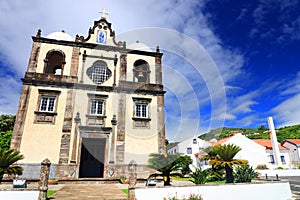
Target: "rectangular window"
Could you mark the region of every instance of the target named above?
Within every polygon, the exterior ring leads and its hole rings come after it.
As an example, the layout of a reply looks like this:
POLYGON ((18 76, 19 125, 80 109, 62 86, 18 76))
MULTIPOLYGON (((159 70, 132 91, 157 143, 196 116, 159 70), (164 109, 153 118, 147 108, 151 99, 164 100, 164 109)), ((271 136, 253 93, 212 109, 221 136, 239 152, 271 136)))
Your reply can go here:
POLYGON ((103 94, 99 94, 87 93, 89 101, 87 111, 86 120, 87 118, 86 124, 89 126, 105 126, 106 112, 106 99, 108 99, 108 95, 103 94))
POLYGON ((143 104, 137 103, 135 107, 135 115, 136 113, 135 117, 140 118, 148 118, 148 104, 143 104))
POLYGON ((39 92, 37 104, 36 109, 34 112, 35 114, 34 123, 40 123, 55 124, 55 119, 57 115, 57 105, 59 101, 59 96, 61 92, 62 91, 56 90, 51 90, 39 89, 38 92, 39 92))
POLYGON ((283 156, 279 156, 281 157, 281 161, 284 166, 286 164, 285 157, 283 156))
POLYGON ((54 112, 55 108, 55 105, 56 97, 43 96, 42 95, 40 104, 40 108, 39 110, 43 112, 54 112))
POLYGON ((193 140, 193 144, 197 144, 197 139, 195 137, 193 140))
POLYGON ((90 108, 90 114, 93 115, 103 115, 103 111, 104 105, 103 107, 104 103, 103 100, 91 100, 90 103, 91 103, 90 108))
POLYGON ((187 149, 187 154, 192 154, 192 149, 193 148, 189 147, 187 149))
POLYGON ((269 156, 270 161, 268 162, 274 164, 275 163, 274 158, 274 156, 273 155, 269 155, 269 156))

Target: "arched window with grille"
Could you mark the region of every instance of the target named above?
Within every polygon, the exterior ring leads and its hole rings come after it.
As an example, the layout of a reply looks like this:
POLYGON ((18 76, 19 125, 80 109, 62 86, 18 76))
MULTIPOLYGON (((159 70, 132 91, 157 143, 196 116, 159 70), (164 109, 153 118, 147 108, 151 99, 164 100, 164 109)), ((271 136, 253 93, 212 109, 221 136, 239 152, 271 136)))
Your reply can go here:
POLYGON ((111 72, 108 68, 105 62, 101 61, 97 61, 87 70, 87 74, 90 79, 96 84, 101 84, 106 81, 111 77, 111 72))
POLYGON ((58 50, 52 50, 48 52, 44 61, 45 63, 44 73, 58 75, 63 75, 63 68, 65 64, 65 55, 62 51, 58 50))

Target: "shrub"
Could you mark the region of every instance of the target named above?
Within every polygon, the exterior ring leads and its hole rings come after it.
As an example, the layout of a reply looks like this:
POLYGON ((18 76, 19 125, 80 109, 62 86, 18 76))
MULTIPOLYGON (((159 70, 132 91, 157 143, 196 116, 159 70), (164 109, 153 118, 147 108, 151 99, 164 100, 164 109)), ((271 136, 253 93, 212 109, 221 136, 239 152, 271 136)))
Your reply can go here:
POLYGON ((24 156, 20 154, 20 152, 14 149, 1 149, 0 147, 0 184, 5 174, 10 175, 21 175, 23 171, 23 168, 19 166, 15 165, 16 162, 24 158, 24 156))
POLYGON ((204 184, 208 181, 208 177, 209 173, 210 173, 208 169, 204 170, 203 171, 201 167, 197 167, 194 172, 191 173, 191 177, 193 178, 192 182, 196 184, 204 184))
POLYGON ((235 170, 234 174, 235 180, 237 183, 250 182, 252 182, 250 181, 258 176, 258 173, 254 171, 252 167, 248 165, 244 166, 238 166, 235 170))
POLYGON ((268 167, 264 164, 261 164, 257 165, 256 169, 268 169, 268 167))
POLYGON ((223 168, 219 167, 220 168, 212 168, 206 169, 210 172, 209 173, 207 180, 208 178, 208 182, 217 181, 223 181, 225 178, 225 170, 223 168))
POLYGON ((275 169, 282 170, 283 170, 283 167, 280 166, 275 169))

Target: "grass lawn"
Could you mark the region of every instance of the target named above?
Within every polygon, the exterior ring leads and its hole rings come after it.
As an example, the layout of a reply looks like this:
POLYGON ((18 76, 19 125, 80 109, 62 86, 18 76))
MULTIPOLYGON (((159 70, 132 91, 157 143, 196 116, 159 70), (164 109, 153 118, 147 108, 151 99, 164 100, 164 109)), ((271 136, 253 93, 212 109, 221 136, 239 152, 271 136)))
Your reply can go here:
POLYGON ((48 198, 52 195, 58 191, 56 190, 48 190, 47 193, 47 198, 48 198))
MULTIPOLYGON (((184 177, 184 178, 177 176, 173 176, 175 177, 171 177, 171 180, 187 181, 191 181, 192 183, 193 178, 189 177, 184 177)), ((224 180, 220 181, 216 181, 208 182, 205 184, 225 184, 226 181, 224 180)))
POLYGON ((223 181, 217 181, 207 182, 207 184, 225 184, 226 180, 221 180, 223 181))
POLYGON ((122 189, 123 192, 128 195, 128 188, 126 189, 122 189))
POLYGON ((175 176, 170 178, 172 179, 170 180, 174 180, 185 181, 191 181, 194 179, 190 177, 185 177, 175 176))

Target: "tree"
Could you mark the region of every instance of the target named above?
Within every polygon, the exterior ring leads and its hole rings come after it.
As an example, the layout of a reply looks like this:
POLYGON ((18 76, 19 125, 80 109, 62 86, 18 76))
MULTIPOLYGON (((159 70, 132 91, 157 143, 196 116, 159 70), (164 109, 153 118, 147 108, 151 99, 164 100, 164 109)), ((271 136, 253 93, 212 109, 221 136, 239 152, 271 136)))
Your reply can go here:
POLYGON ((23 170, 23 168, 19 166, 14 165, 14 163, 24 158, 24 156, 20 154, 20 152, 14 149, 1 149, 0 147, 0 184, 2 180, 4 175, 4 174, 11 175, 21 175, 23 170))
MULTIPOLYGON (((209 171, 208 178, 207 176, 208 181, 219 181, 224 180, 224 168, 220 166, 213 166, 210 168, 206 170, 209 171)), ((206 155, 201 156, 200 161, 211 160, 215 159, 216 155, 217 157, 216 149, 219 147, 217 146, 212 146, 208 147, 203 150, 206 154, 206 155)))
POLYGON ((241 149, 240 147, 233 144, 225 144, 223 145, 215 146, 212 150, 212 154, 214 154, 217 156, 212 157, 209 162, 212 167, 216 169, 220 167, 224 168, 225 169, 225 173, 226 183, 233 183, 234 179, 233 174, 233 166, 236 165, 243 166, 248 164, 248 160, 238 159, 233 159, 234 157, 241 149))
POLYGON ((10 144, 11 140, 12 132, 15 120, 15 116, 11 115, 0 115, 0 148, 4 149, 8 149, 10 148, 10 144))
POLYGON ((168 139, 165 139, 165 144, 166 146, 170 144, 169 143, 168 139))
POLYGON ((258 131, 262 133, 267 130, 269 130, 263 125, 261 125, 258 129, 258 131))
POLYGON ((170 182, 170 176, 178 175, 180 176, 183 174, 174 172, 180 170, 185 166, 192 164, 192 159, 188 156, 183 156, 177 153, 178 154, 161 154, 151 153, 148 162, 148 167, 156 170, 161 173, 150 175, 153 176, 163 176, 164 182, 164 186, 171 185, 170 182))

